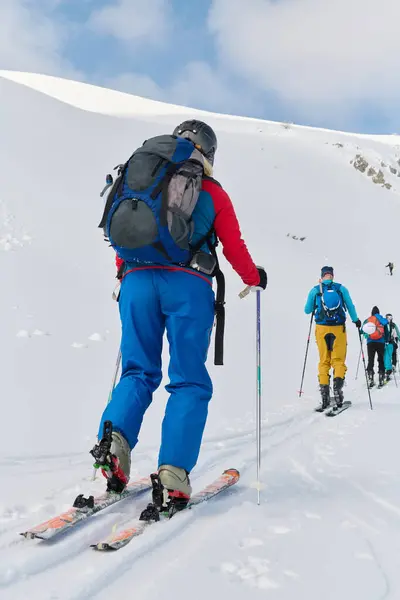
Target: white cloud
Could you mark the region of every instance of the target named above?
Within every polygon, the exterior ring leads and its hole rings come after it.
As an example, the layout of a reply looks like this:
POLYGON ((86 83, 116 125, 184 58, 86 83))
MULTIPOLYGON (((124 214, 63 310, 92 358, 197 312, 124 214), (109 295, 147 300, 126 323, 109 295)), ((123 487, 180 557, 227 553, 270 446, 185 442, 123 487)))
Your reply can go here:
POLYGON ((203 109, 224 112, 239 113, 243 114, 243 110, 253 114, 261 111, 261 106, 250 90, 245 88, 238 89, 237 84, 228 78, 221 70, 211 67, 208 63, 201 61, 192 61, 185 66, 169 87, 168 94, 170 100, 176 103, 203 109))
POLYGON ((26 0, 0 0, 0 68, 4 69, 30 71, 75 77, 81 76, 62 56, 63 47, 68 35, 67 25, 58 23, 51 15, 51 9, 55 3, 43 2, 39 4, 26 0))
POLYGON ((172 71, 170 80, 163 89, 151 78, 145 75, 133 73, 124 73, 105 80, 103 84, 118 90, 152 99, 205 110, 236 113, 260 114, 263 108, 260 97, 248 89, 237 89, 236 85, 217 70, 213 69, 209 64, 202 61, 191 61, 176 73, 172 71))
POLYGON ((122 73, 118 75, 107 79, 102 83, 109 88, 147 98, 154 100, 165 100, 165 92, 150 76, 134 73, 122 73))
POLYGON ((140 41, 146 39, 142 51, 145 52, 148 46, 161 44, 168 33, 170 25, 170 8, 167 0, 118 0, 114 3, 106 6, 92 13, 88 24, 91 28, 100 33, 112 36, 125 42, 140 41))
POLYGON ((253 85, 260 89, 275 91, 283 101, 300 108, 304 114, 312 114, 316 110, 321 114, 339 110, 344 113, 355 110, 361 101, 376 104, 387 102, 388 97, 400 98, 400 84, 398 76, 400 65, 400 1, 393 0, 332 0, 213 0, 209 15, 209 29, 216 35, 220 60, 230 71, 245 77, 253 85))

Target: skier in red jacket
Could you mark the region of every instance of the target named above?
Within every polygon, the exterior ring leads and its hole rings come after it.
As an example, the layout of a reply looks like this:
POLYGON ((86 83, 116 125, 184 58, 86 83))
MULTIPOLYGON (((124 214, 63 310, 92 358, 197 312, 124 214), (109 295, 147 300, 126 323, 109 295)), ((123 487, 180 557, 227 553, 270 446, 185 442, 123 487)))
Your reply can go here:
MULTIPOLYGON (((169 383, 166 388, 170 395, 162 426, 162 439, 158 464, 158 478, 161 489, 165 490, 167 504, 178 503, 180 508, 186 505, 191 493, 189 474, 197 462, 208 410, 208 403, 212 396, 212 383, 205 365, 215 313, 215 302, 211 277, 193 268, 172 265, 125 263, 117 257, 116 261, 121 283, 119 304, 122 327, 122 369, 121 380, 114 390, 111 402, 107 406, 100 421, 99 436, 101 440, 104 422, 111 421, 113 425, 111 453, 112 469, 104 472, 108 479, 108 489, 120 492, 129 480, 131 451, 136 445, 143 417, 162 378, 161 361, 163 335, 166 330, 170 348, 169 383)), ((265 290, 268 278, 264 269, 255 265, 242 238, 238 221, 230 198, 218 182, 211 177, 217 141, 214 131, 205 123, 193 120, 184 122, 174 130, 174 135, 189 138, 206 158, 209 175, 203 177, 202 189, 192 216, 194 227, 192 242, 194 246, 203 239, 212 228, 223 247, 223 254, 246 285, 265 290)), ((213 253, 205 242, 202 250, 206 253, 213 253)))

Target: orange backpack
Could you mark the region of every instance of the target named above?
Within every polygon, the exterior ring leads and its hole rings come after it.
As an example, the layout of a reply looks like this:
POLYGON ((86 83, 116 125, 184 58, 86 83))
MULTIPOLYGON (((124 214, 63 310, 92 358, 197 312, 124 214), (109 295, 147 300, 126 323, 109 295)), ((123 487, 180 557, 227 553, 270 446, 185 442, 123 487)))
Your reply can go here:
POLYGON ((384 325, 382 325, 375 315, 368 317, 367 322, 370 322, 374 324, 376 328, 374 332, 368 336, 372 340, 376 341, 381 339, 384 335, 384 325))

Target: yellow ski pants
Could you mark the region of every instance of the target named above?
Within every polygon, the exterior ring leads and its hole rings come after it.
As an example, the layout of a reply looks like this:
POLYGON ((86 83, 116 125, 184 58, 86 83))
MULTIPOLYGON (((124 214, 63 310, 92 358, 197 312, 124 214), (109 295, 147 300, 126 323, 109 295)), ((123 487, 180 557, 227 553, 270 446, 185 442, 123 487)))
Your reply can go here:
POLYGON ((334 368, 334 377, 344 378, 347 370, 345 363, 347 351, 347 337, 345 325, 340 325, 330 326, 317 324, 315 332, 320 359, 318 370, 319 383, 322 385, 329 384, 329 377, 330 369, 334 368))

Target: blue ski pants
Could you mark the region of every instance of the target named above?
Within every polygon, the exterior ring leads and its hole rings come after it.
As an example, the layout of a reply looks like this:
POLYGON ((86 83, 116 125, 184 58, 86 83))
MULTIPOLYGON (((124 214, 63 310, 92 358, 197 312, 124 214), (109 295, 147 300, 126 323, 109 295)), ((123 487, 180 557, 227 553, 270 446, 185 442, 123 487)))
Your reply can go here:
POLYGON ((151 402, 153 393, 159 386, 162 378, 161 361, 163 336, 166 331, 170 349, 169 383, 166 387, 169 397, 162 425, 162 436, 158 464, 169 464, 191 471, 197 462, 203 433, 208 413, 208 404, 212 395, 212 383, 205 366, 214 319, 214 295, 210 281, 200 276, 181 270, 169 270, 162 268, 138 269, 126 275, 122 281, 119 305, 122 328, 121 348, 122 354, 122 369, 121 378, 102 416, 98 436, 102 438, 103 422, 110 419, 114 429, 123 434, 132 449, 136 446, 144 414, 151 402))
POLYGON ((385 370, 390 371, 393 369, 392 361, 393 351, 394 349, 392 344, 388 342, 385 346, 384 360, 385 370))

